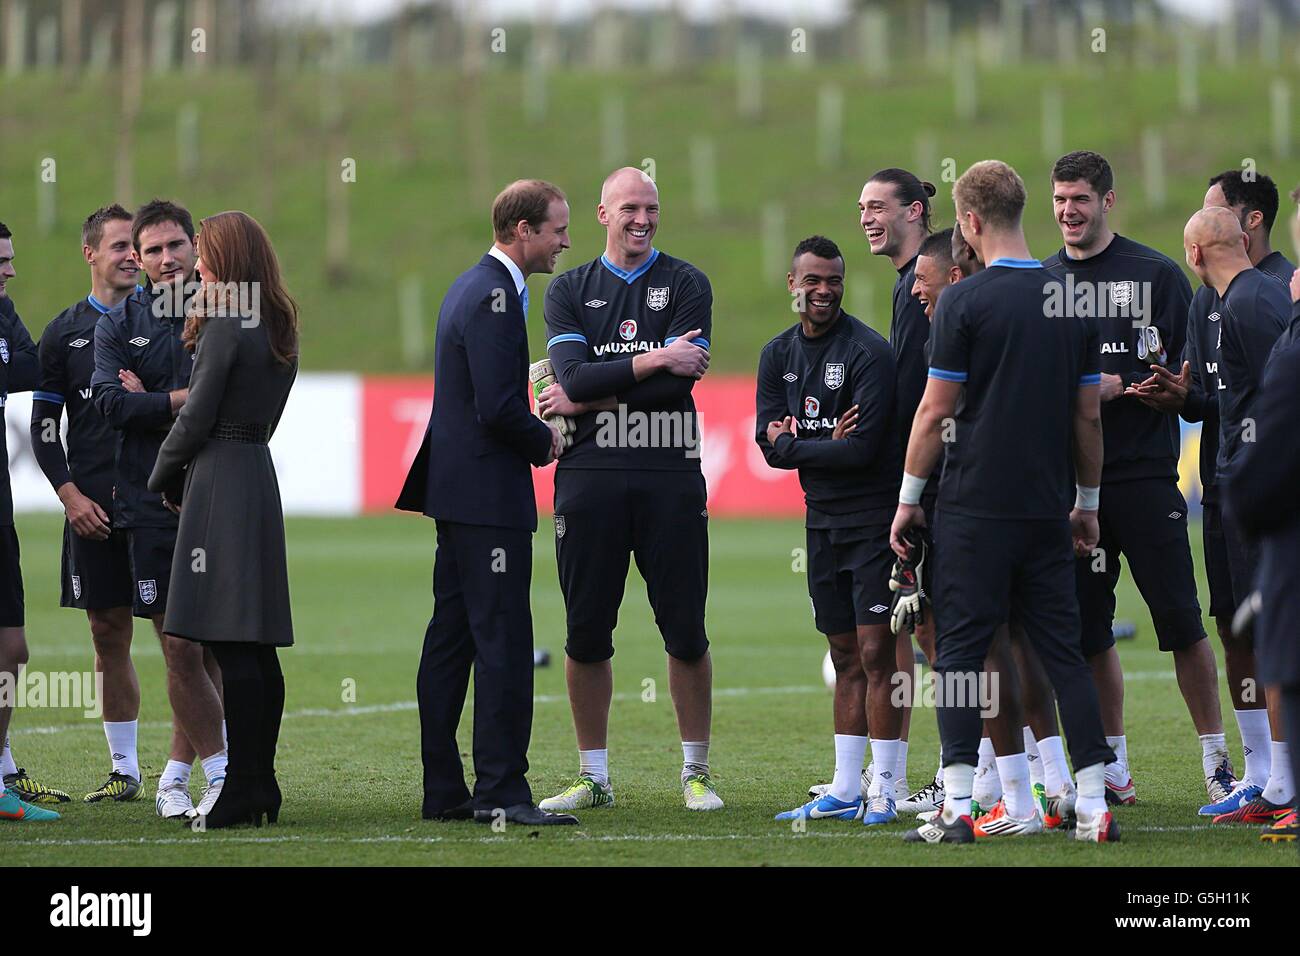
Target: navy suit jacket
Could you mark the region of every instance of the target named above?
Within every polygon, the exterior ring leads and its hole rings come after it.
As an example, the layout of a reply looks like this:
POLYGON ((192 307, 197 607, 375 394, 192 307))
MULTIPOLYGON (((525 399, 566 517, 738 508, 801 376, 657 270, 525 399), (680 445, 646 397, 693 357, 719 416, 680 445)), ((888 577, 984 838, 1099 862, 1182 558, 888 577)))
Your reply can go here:
POLYGON ((531 413, 527 397, 529 357, 524 313, 511 275, 503 263, 486 254, 481 261, 456 279, 443 300, 438 319, 435 352, 435 394, 428 428, 395 507, 452 522, 536 531, 538 514, 529 465, 545 465, 551 449, 551 429, 531 413))

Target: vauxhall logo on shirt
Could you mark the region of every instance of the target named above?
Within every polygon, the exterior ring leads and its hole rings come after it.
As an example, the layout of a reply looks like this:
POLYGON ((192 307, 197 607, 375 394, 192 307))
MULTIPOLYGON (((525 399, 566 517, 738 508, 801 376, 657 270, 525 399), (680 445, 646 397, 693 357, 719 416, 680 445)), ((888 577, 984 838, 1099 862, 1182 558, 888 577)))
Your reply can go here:
POLYGON ((618 340, 600 344, 595 346, 593 351, 596 356, 633 353, 653 350, 662 347, 662 343, 658 341, 636 341, 639 329, 637 320, 629 318, 622 321, 618 327, 618 340))
POLYGON ((833 429, 838 419, 821 415, 821 402, 818 397, 809 395, 804 397, 803 402, 804 417, 797 420, 797 426, 800 431, 812 433, 825 429, 833 429))

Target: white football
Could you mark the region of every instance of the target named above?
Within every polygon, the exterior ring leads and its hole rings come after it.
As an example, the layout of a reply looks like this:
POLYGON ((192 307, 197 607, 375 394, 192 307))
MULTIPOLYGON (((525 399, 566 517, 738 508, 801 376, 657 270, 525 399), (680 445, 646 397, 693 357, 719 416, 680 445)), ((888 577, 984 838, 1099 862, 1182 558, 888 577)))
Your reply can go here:
POLYGON ((830 651, 828 650, 823 660, 822 669, 822 674, 825 685, 829 690, 834 690, 836 679, 836 674, 830 651))

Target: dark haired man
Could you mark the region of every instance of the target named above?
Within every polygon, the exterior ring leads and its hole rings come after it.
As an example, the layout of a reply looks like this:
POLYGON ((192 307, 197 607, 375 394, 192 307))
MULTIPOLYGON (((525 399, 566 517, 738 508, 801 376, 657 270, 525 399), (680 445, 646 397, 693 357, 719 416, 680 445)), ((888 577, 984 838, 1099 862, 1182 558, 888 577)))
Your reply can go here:
POLYGON ((31 437, 35 458, 66 510, 61 567, 61 606, 84 609, 90 624, 96 669, 103 679, 103 722, 112 768, 104 784, 84 797, 86 802, 137 800, 142 794, 137 739, 140 687, 131 659, 133 583, 125 531, 112 529, 113 481, 118 436, 92 402, 96 322, 135 291, 139 269, 134 257, 131 237, 132 215, 114 203, 92 212, 82 225, 82 255, 90 268, 91 292, 57 315, 43 331, 39 346, 41 377, 32 402, 31 437), (68 422, 66 454, 61 433, 61 419, 66 409, 68 422))
MULTIPOLYGON (((1287 740, 1300 740, 1300 614, 1300 566, 1294 558, 1300 550, 1300 517, 1294 491, 1300 483, 1300 445, 1294 439, 1293 424, 1300 409, 1300 269, 1293 273, 1289 285, 1292 308, 1291 323, 1270 354, 1253 412, 1256 425, 1256 441, 1243 450, 1242 459, 1226 491, 1235 522, 1259 541, 1260 557, 1256 589, 1249 602, 1257 609, 1251 636, 1258 653, 1260 675, 1269 686, 1270 710, 1278 702, 1287 740)), ((1296 808, 1300 801, 1298 794, 1291 810, 1260 835, 1265 842, 1296 842, 1300 837, 1296 808)), ((1289 218, 1295 246, 1300 253, 1300 208, 1289 218)), ((1300 186, 1289 197, 1300 206, 1300 186)))
POLYGON ((25 635, 25 612, 18 539, 14 525, 3 410, 9 392, 28 391, 36 386, 39 374, 37 351, 8 294, 8 284, 15 276, 12 231, 0 222, 0 451, 6 466, 0 474, 0 679, 5 685, 0 704, 0 820, 33 822, 59 819, 59 814, 34 804, 67 802, 68 794, 39 784, 14 762, 7 732, 13 712, 14 684, 29 655, 25 635))
POLYGON ((1100 324, 1101 398, 1106 450, 1101 489, 1100 536, 1097 552, 1080 557, 1076 565, 1084 651, 1096 681, 1109 743, 1118 757, 1106 770, 1107 799, 1116 805, 1135 802, 1123 724, 1123 676, 1112 630, 1116 590, 1124 556, 1149 609, 1160 649, 1172 653, 1178 682, 1202 748, 1203 777, 1211 802, 1225 798, 1235 785, 1220 713, 1215 656, 1205 638, 1187 529, 1187 505, 1176 483, 1180 441, 1177 419, 1125 394, 1125 388, 1147 379, 1152 365, 1168 366, 1182 355, 1191 287, 1182 270, 1169 257, 1112 231, 1107 218, 1116 200, 1112 170, 1105 158, 1092 151, 1075 151, 1056 160, 1051 175, 1054 212, 1065 246, 1043 262, 1048 271, 1065 282, 1062 304, 1065 314, 1094 313, 1100 324))
MULTIPOLYGON (((1286 287, 1251 265, 1239 219, 1229 208, 1210 206, 1194 213, 1184 230, 1184 245, 1188 263, 1201 281, 1213 287, 1222 301, 1219 338, 1220 436, 1216 476, 1221 485, 1231 481, 1246 461, 1246 450, 1257 438, 1254 405, 1279 338, 1284 337, 1291 322, 1292 306, 1286 287)), ((1271 823, 1288 812, 1294 792, 1287 742, 1279 708, 1270 704, 1271 737, 1269 775, 1256 796, 1234 808, 1213 817, 1213 823, 1271 823)), ((1254 586, 1259 559, 1258 542, 1249 536, 1230 508, 1224 512, 1224 537, 1234 597, 1239 606, 1245 602, 1254 586)), ((1255 779, 1251 792, 1262 785, 1255 779)))
MULTIPOLYGON (((1219 374, 1223 303, 1214 287, 1202 284, 1195 292, 1188 313, 1186 343, 1181 370, 1177 376, 1161 365, 1152 366, 1152 376, 1127 391, 1157 410, 1179 412, 1186 421, 1201 423, 1199 464, 1201 477, 1203 550, 1210 600, 1210 613, 1224 647, 1225 667, 1244 752, 1244 772, 1229 795, 1200 808, 1200 815, 1217 816, 1235 811, 1259 796, 1272 774, 1272 752, 1284 746, 1277 706, 1257 683, 1255 652, 1248 635, 1234 635, 1231 624, 1242 594, 1249 593, 1251 582, 1234 580, 1220 501, 1217 473, 1220 428, 1219 399, 1222 386, 1219 374)), ((1256 172, 1248 177, 1240 170, 1226 170, 1209 179, 1202 208, 1224 207, 1236 215, 1246 239, 1246 252, 1251 265, 1285 285, 1289 284, 1295 268, 1280 251, 1271 249, 1270 234, 1279 206, 1278 189, 1270 177, 1256 172)))
MULTIPOLYGON (((859 221, 873 255, 887 257, 899 274, 892 291, 892 314, 889 337, 897 368, 897 410, 900 450, 906 450, 913 419, 926 385, 930 323, 922 305, 912 294, 917 258, 922 242, 930 232, 931 200, 936 188, 905 169, 890 167, 875 172, 864 185, 858 199, 859 221)), ((901 812, 918 812, 934 805, 927 795, 937 795, 938 776, 915 794, 909 794, 906 779, 911 710, 910 695, 906 695, 898 765, 890 768, 868 767, 868 775, 882 772, 894 777, 901 812)), ((898 635, 896 658, 899 673, 906 675, 909 687, 915 675, 915 661, 907 632, 898 635)), ((932 657, 934 635, 932 618, 928 618, 915 628, 916 639, 928 657, 932 657)), ((928 516, 932 517, 938 486, 937 473, 926 490, 924 502, 928 516)))
POLYGON ((946 287, 960 281, 964 274, 953 258, 953 230, 947 229, 928 235, 919 248, 913 272, 914 280, 910 292, 921 304, 927 318, 932 318, 939 296, 946 287))
POLYGON ((777 819, 862 819, 866 825, 884 824, 896 818, 894 783, 887 774, 874 775, 864 808, 860 780, 869 741, 877 767, 896 766, 902 715, 890 702, 896 663, 895 641, 889 627, 889 572, 894 559, 888 543, 888 529, 902 469, 896 433, 894 357, 885 339, 842 309, 844 260, 836 244, 816 235, 797 244, 786 280, 800 321, 771 340, 760 353, 756 400, 756 440, 770 466, 797 470, 806 497, 807 575, 816 628, 827 637, 836 674, 834 705, 835 776, 829 788, 804 805, 777 815, 777 819))
POLYGON ((91 381, 93 401, 105 419, 119 433, 113 491, 112 528, 125 534, 133 588, 133 616, 152 620, 163 648, 173 720, 171 751, 156 794, 156 811, 165 818, 192 816, 196 811, 187 792, 191 766, 197 755, 208 781, 197 811, 205 814, 219 796, 225 777, 226 760, 220 693, 220 671, 211 653, 193 642, 169 636, 162 631, 178 519, 146 485, 161 444, 187 397, 192 356, 182 345, 186 301, 191 292, 197 257, 192 219, 187 209, 167 201, 153 200, 136 211, 131 230, 134 257, 147 278, 147 286, 130 295, 120 307, 99 317, 95 330, 95 371, 91 381))
POLYGON ((545 809, 562 810, 612 806, 607 735, 612 689, 613 633, 633 554, 667 652, 669 684, 676 712, 683 757, 680 779, 686 809, 708 811, 723 807, 709 772, 713 669, 705 627, 708 568, 706 488, 699 457, 699 426, 691 391, 708 366, 712 317, 712 289, 706 276, 695 266, 653 248, 661 211, 657 186, 642 170, 626 166, 609 174, 602 186, 596 217, 607 233, 604 254, 554 279, 546 294, 547 351, 558 380, 539 396, 540 413, 575 418, 574 443, 558 464, 555 479, 555 539, 558 570, 567 613, 566 676, 579 753, 579 775, 569 787, 539 805, 545 809))
POLYGON ((565 447, 559 430, 530 414, 525 396, 529 363, 526 326, 529 274, 553 272, 558 257, 568 246, 569 209, 563 191, 543 180, 516 180, 499 193, 492 206, 494 242, 485 255, 451 285, 439 311, 435 364, 437 391, 424 439, 395 507, 424 514, 436 521, 437 547, 434 563, 434 610, 425 634, 417 681, 424 769, 422 818, 530 825, 574 825, 575 816, 546 813, 534 805, 527 775, 533 708, 532 621, 530 603, 533 534, 538 524, 530 467, 552 462, 565 447), (472 667, 475 684, 473 754, 476 777, 473 795, 467 790, 457 737, 472 667))
POLYGON ((951 259, 961 270, 963 277, 968 277, 983 269, 984 265, 970 245, 964 238, 960 223, 955 223, 952 230, 951 259))

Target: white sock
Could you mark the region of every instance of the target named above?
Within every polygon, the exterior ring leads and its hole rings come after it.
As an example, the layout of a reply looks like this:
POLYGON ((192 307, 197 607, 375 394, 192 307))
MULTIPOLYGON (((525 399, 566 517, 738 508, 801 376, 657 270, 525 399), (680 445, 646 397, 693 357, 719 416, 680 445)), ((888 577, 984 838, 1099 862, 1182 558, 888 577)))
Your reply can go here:
POLYGON ((578 751, 580 762, 580 776, 588 776, 605 786, 609 784, 608 757, 608 747, 603 749, 583 750, 578 751))
POLYGON ((1028 763, 1031 787, 1035 784, 1046 784, 1041 751, 1031 728, 1027 725, 1022 728, 1022 734, 1024 742, 1024 751, 1028 763))
POLYGON ((961 816, 969 816, 971 811, 971 797, 975 768, 967 764, 951 764, 943 768, 945 791, 945 799, 942 815, 944 822, 951 823, 961 816))
POLYGON ((829 793, 840 801, 849 802, 859 798, 861 794, 861 775, 869 740, 868 736, 834 734, 835 772, 829 793))
POLYGON ((1207 778, 1213 777, 1216 771, 1225 761, 1229 761, 1229 757, 1225 734, 1221 732, 1217 733, 1199 735, 1202 748, 1203 772, 1207 778))
POLYGON ((6 735, 4 740, 3 749, 0 753, 0 784, 3 777, 17 772, 18 768, 12 756, 9 737, 6 735))
POLYGON ((1003 798, 1007 815, 1019 819, 1024 819, 1034 814, 1034 803, 1029 780, 1029 767, 1026 755, 1022 753, 997 757, 998 772, 1003 786, 1003 798))
POLYGON ((126 774, 136 780, 140 780, 140 772, 137 753, 137 720, 116 722, 103 721, 103 726, 109 749, 113 772, 126 774))
POLYGON ((160 788, 165 788, 173 786, 177 786, 187 789, 193 765, 169 758, 160 779, 160 788))
POLYGON ((1099 763, 1083 768, 1076 769, 1077 794, 1076 803, 1076 814, 1082 818, 1088 818, 1106 811, 1105 794, 1106 765, 1099 763))
POLYGON ((1105 765, 1105 779, 1118 786, 1123 786, 1130 782, 1131 776, 1128 762, 1127 751, 1126 735, 1106 736, 1106 743, 1113 749, 1116 755, 1116 761, 1105 765))
POLYGON ((942 747, 940 747, 936 772, 934 776, 934 782, 942 787, 944 781, 943 772, 943 756, 942 747))
POLYGON ((1294 790, 1287 741, 1271 741, 1271 772, 1262 794, 1263 798, 1275 804, 1290 805, 1294 799, 1294 790))
POLYGON ((899 739, 898 743, 897 760, 895 775, 896 786, 900 786, 906 791, 906 786, 908 755, 908 741, 899 739))
POLYGON ((1060 795, 1070 783, 1069 767, 1065 756, 1062 738, 1058 735, 1038 741, 1045 793, 1055 796, 1060 795))
POLYGON ((982 809, 988 810, 1003 796, 1003 788, 999 773, 997 760, 990 737, 983 737, 979 746, 979 761, 974 778, 972 788, 973 797, 980 805, 982 809))
POLYGON ((209 784, 213 783, 215 779, 224 777, 227 765, 227 752, 223 750, 200 761, 205 777, 209 784))
POLYGON ((899 739, 885 740, 872 738, 870 742, 873 762, 877 769, 872 781, 868 797, 885 796, 895 796, 895 770, 898 759, 897 751, 899 739))
POLYGON ((683 765, 682 775, 683 782, 690 774, 707 774, 709 770, 709 740, 702 741, 682 741, 683 765))
POLYGON ((1242 741, 1245 765, 1244 778, 1254 784, 1262 787, 1269 778, 1271 769, 1271 748, 1270 731, 1267 712, 1265 708, 1246 710, 1234 710, 1242 741))

